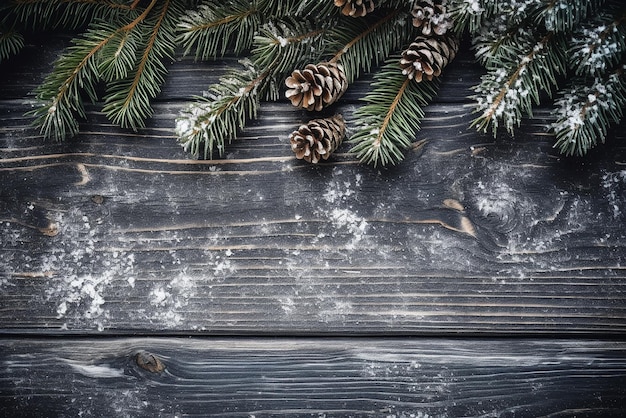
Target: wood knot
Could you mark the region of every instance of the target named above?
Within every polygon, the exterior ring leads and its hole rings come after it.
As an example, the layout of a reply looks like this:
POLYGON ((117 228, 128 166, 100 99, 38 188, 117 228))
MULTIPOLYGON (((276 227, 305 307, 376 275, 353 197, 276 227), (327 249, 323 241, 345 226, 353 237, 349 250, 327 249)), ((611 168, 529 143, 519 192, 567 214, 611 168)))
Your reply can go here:
POLYGON ((59 234, 59 228, 57 224, 53 222, 50 222, 47 226, 39 228, 38 229, 42 234, 49 237, 53 237, 59 234))
POLYGON ((104 201, 104 197, 102 195, 96 194, 91 197, 92 202, 99 205, 100 203, 101 205, 104 201))
POLYGON ((149 372, 154 373, 160 373, 164 371, 165 367, 161 360, 155 355, 151 353, 142 351, 136 354, 135 359, 138 366, 143 369, 149 372))

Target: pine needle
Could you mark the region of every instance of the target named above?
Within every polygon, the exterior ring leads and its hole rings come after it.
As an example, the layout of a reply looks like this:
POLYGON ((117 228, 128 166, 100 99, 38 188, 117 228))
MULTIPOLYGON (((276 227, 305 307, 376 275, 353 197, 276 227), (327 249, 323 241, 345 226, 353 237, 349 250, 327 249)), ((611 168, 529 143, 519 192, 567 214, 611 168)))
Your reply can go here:
POLYGON ((414 31, 412 25, 406 23, 407 12, 402 9, 391 9, 367 14, 364 18, 355 19, 350 17, 343 17, 333 30, 328 31, 329 49, 337 51, 329 62, 340 62, 343 66, 349 83, 353 82, 364 71, 370 71, 372 67, 385 60, 391 53, 396 52, 404 45, 408 44, 414 38, 414 31))
POLYGON ((400 56, 390 58, 376 75, 373 88, 363 100, 367 103, 355 111, 356 126, 357 132, 351 137, 350 143, 355 144, 351 150, 361 162, 375 166, 384 166, 397 163, 404 159, 405 152, 410 148, 420 127, 420 121, 424 116, 423 107, 433 99, 437 92, 438 81, 423 81, 419 83, 406 77, 401 71, 398 64, 400 56))
POLYGON ((127 77, 111 81, 108 85, 103 110, 111 121, 123 127, 135 130, 144 127, 146 119, 152 115, 151 99, 155 98, 160 92, 160 88, 165 80, 166 68, 162 60, 166 58, 173 59, 175 47, 175 26, 183 11, 181 1, 173 0, 164 0, 159 2, 161 9, 151 15, 136 28, 142 43, 142 51, 138 61, 127 77))
POLYGON ((22 35, 14 30, 8 30, 0 26, 0 62, 7 59, 16 54, 23 48, 24 44, 24 39, 22 35))

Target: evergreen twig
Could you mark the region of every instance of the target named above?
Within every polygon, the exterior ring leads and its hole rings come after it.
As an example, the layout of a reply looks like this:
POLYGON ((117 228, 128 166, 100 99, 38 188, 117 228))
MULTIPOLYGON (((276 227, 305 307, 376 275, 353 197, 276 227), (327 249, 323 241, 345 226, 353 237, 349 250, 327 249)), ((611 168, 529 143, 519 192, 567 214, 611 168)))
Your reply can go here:
POLYGON ((252 46, 254 36, 262 22, 262 18, 258 11, 259 6, 257 1, 236 0, 221 6, 219 0, 205 1, 194 10, 188 10, 183 16, 179 25, 181 43, 184 47, 185 54, 189 54, 195 48, 195 59, 206 60, 224 54, 232 46, 234 54, 238 54, 252 46))
POLYGON ((337 51, 329 62, 339 62, 343 65, 349 84, 360 76, 361 71, 368 71, 374 66, 386 59, 391 53, 397 51, 414 37, 413 26, 406 24, 407 12, 401 9, 383 10, 384 13, 371 13, 363 18, 357 19, 342 16, 341 24, 328 31, 329 48, 337 51))
POLYGON ((552 33, 548 33, 536 43, 530 33, 523 36, 517 36, 517 41, 502 50, 489 61, 486 74, 479 85, 475 87, 477 104, 476 111, 481 115, 473 121, 471 125, 476 127, 481 131, 486 132, 490 126, 495 137, 501 122, 509 134, 514 134, 514 128, 519 126, 524 115, 531 117, 533 104, 538 104, 540 100, 539 96, 542 91, 551 94, 557 83, 556 76, 565 72, 565 62, 563 38, 552 33))
POLYGON ((136 7, 136 1, 129 5, 129 0, 9 0, 10 14, 17 21, 25 26, 36 30, 61 28, 74 29, 85 26, 88 22, 103 21, 113 22, 122 16, 128 16, 136 7))
POLYGON ((0 62, 6 60, 12 56, 16 54, 23 48, 24 44, 24 40, 23 36, 19 33, 12 29, 7 29, 0 26, 0 62))
MULTIPOLYGON (((142 22, 140 29, 143 50, 131 73, 126 78, 117 78, 109 83, 103 109, 109 119, 120 126, 136 130, 143 127, 146 119, 152 115, 151 100, 157 96, 164 81, 167 70, 163 62, 164 58, 173 59, 175 47, 175 31, 176 23, 183 10, 179 0, 163 0, 159 2, 161 9, 157 12, 152 14, 142 22)), ((153 0, 151 6, 155 4, 153 0)))
POLYGON ((377 166, 396 164, 403 159, 406 151, 411 145, 420 126, 420 122, 424 115, 423 109, 435 96, 437 92, 438 82, 425 80, 419 83, 404 76, 398 67, 400 57, 396 56, 390 58, 375 76, 374 87, 363 100, 366 104, 358 109, 355 113, 357 132, 351 137, 350 142, 355 145, 351 150, 361 162, 377 166))
POLYGON ((555 104, 555 113, 558 119, 551 126, 555 133, 557 140, 554 146, 562 153, 568 155, 583 155, 598 142, 604 142, 610 123, 617 123, 622 119, 626 105, 626 65, 622 65, 605 79, 596 78, 591 87, 581 79, 576 80, 569 90, 565 91, 555 104))
POLYGON ((176 130, 180 143, 186 150, 196 157, 212 158, 215 148, 221 157, 225 149, 225 143, 231 141, 239 130, 243 129, 247 120, 256 117, 259 104, 258 93, 259 86, 268 76, 268 71, 259 75, 250 61, 241 61, 245 67, 245 71, 233 71, 220 79, 220 83, 212 85, 207 94, 207 98, 202 98, 186 108, 177 119, 176 130))
POLYGON ((213 158, 213 153, 216 148, 219 155, 223 156, 225 143, 233 140, 238 131, 243 129, 247 121, 256 117, 260 98, 277 99, 278 83, 285 77, 286 73, 306 60, 310 49, 322 51, 321 36, 322 30, 311 28, 308 24, 285 21, 284 25, 267 24, 255 38, 252 54, 253 61, 243 61, 245 71, 234 71, 221 78, 220 82, 211 86, 206 98, 197 101, 186 108, 177 119, 176 130, 180 143, 196 157, 213 158))

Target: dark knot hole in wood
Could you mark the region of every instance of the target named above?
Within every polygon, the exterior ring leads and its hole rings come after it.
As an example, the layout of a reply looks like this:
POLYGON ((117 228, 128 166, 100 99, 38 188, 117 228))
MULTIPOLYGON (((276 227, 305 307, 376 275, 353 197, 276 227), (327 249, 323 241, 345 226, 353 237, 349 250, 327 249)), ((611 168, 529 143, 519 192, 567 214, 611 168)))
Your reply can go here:
POLYGON ((160 373, 164 371, 165 367, 162 361, 155 355, 151 353, 145 351, 141 351, 136 354, 135 359, 137 364, 140 368, 153 373, 160 373))

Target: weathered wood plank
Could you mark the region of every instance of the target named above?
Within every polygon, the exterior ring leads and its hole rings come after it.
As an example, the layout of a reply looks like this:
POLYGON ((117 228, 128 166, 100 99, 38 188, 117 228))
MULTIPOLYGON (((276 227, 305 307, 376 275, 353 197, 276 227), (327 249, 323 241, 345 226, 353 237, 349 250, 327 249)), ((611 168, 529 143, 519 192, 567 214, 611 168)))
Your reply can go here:
MULTIPOLYGON (((26 90, 11 90, 19 78, 0 83, 0 91, 16 91, 0 100, 0 297, 0 332, 42 331, 183 332, 229 333, 474 334, 622 334, 626 329, 626 248, 626 151, 623 130, 615 129, 610 145, 593 153, 585 162, 560 158, 551 150, 551 138, 544 134, 549 115, 542 109, 512 138, 492 139, 467 129, 472 116, 462 101, 477 78, 476 69, 463 62, 450 70, 447 77, 458 82, 451 97, 429 106, 416 147, 399 167, 381 170, 358 165, 343 146, 330 162, 314 167, 295 160, 286 142, 289 132, 310 115, 281 102, 262 106, 261 114, 229 148, 225 159, 204 162, 191 159, 175 142, 172 129, 187 89, 200 91, 226 67, 195 64, 187 59, 175 64, 165 92, 147 129, 137 134, 113 127, 100 112, 90 111, 79 138, 60 144, 44 142, 22 114, 32 106, 26 90)), ((358 88, 337 108, 351 121, 358 88)), ((49 65, 54 53, 48 51, 39 66, 49 65)), ((27 57, 23 68, 38 68, 27 57)))
POLYGON ((235 142, 224 160, 193 161, 176 145, 168 128, 180 104, 159 106, 153 127, 141 135, 130 135, 107 124, 98 113, 79 141, 44 145, 27 126, 20 109, 1 111, 10 128, 2 132, 1 190, 2 266, 0 327, 6 331, 47 328, 61 330, 161 330, 219 332, 255 332, 448 333, 623 333, 626 329, 625 271, 624 267, 626 183, 623 152, 597 157, 579 171, 549 154, 549 143, 534 134, 541 126, 532 124, 513 143, 493 143, 463 131, 470 118, 465 110, 443 105, 430 107, 421 136, 428 144, 397 168, 381 171, 358 165, 345 153, 316 168, 294 160, 284 139, 301 114, 285 105, 268 106, 241 141, 235 142))
POLYGON ((459 340, 280 339, 194 339, 0 340, 0 413, 4 416, 192 416, 377 416, 400 417, 465 416, 622 416, 626 402, 626 347, 624 343, 593 341, 459 340), (150 368, 156 356, 164 367, 150 368), (145 367, 138 367, 137 356, 145 367))

